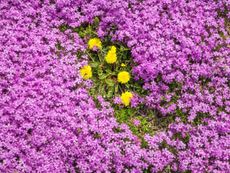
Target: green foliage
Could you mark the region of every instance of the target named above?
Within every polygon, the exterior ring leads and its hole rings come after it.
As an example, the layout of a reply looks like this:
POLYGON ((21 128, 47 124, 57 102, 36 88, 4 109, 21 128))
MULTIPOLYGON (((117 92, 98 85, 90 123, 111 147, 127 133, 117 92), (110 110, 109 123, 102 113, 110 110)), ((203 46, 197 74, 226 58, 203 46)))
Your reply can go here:
POLYGON ((56 47, 58 51, 63 50, 64 50, 64 48, 59 41, 58 41, 55 46, 56 47))
MULTIPOLYGON (((132 77, 131 73, 132 69, 136 64, 133 62, 130 49, 124 44, 120 42, 115 41, 111 41, 111 35, 115 32, 116 28, 115 24, 110 26, 112 27, 108 31, 108 35, 102 41, 102 49, 95 51, 87 49, 83 52, 79 51, 75 54, 80 61, 83 54, 89 56, 89 64, 92 69, 93 76, 91 79, 94 83, 92 87, 89 91, 90 94, 93 98, 98 108, 100 107, 100 103, 98 102, 97 97, 99 95, 103 96, 106 100, 111 102, 115 96, 119 96, 126 91, 130 91, 139 95, 140 96, 144 96, 148 94, 148 92, 142 88, 143 80, 135 81, 132 77), (117 61, 113 64, 109 64, 105 62, 105 57, 107 53, 111 46, 115 46, 117 49, 116 53, 117 57, 117 61), (117 74, 121 71, 126 71, 130 73, 131 77, 130 81, 126 84, 122 84, 118 83, 117 78, 117 74)), ((143 138, 146 133, 153 135, 157 129, 153 123, 155 123, 153 120, 154 115, 154 111, 146 109, 143 105, 141 105, 135 108, 119 106, 113 104, 114 109, 116 118, 119 123, 125 123, 129 126, 131 131, 140 138, 142 147, 148 147, 147 143, 143 138), (140 120, 140 125, 135 126, 133 122, 135 120, 140 120)), ((64 24, 59 27, 60 31, 64 33, 67 29, 71 29, 73 32, 77 32, 80 37, 85 40, 88 40, 92 38, 97 38, 97 34, 96 31, 99 25, 100 20, 97 16, 92 23, 85 23, 78 27, 72 28, 64 24)), ((61 44, 56 45, 59 51, 61 48, 61 44)), ((115 132, 119 133, 121 129, 114 129, 115 132)), ((99 138, 99 135, 95 133, 95 138, 99 138)))
POLYGON ((198 78, 200 79, 199 80, 201 84, 201 86, 207 86, 209 82, 210 84, 211 80, 212 79, 208 78, 202 76, 198 78))
POLYGON ((180 134, 182 133, 176 133, 173 135, 173 139, 178 139, 185 143, 186 144, 188 144, 190 139, 190 135, 188 134, 184 137, 180 134))
POLYGON ((170 92, 177 91, 181 90, 182 86, 182 84, 176 81, 174 81, 168 85, 170 89, 170 92))
MULTIPOLYGON (((94 83, 93 87, 92 87, 89 92, 95 99, 98 95, 102 95, 107 101, 109 101, 116 96, 120 96, 122 92, 129 91, 142 95, 142 96, 147 94, 147 91, 142 88, 143 81, 134 81, 132 77, 130 81, 126 85, 118 83, 117 78, 117 74, 121 71, 125 70, 131 74, 132 67, 136 64, 132 61, 130 49, 127 46, 120 42, 116 42, 111 41, 111 37, 109 35, 102 40, 102 50, 94 51, 88 49, 84 52, 77 52, 77 58, 81 58, 83 54, 87 54, 89 58, 89 64, 92 68, 93 74, 92 80, 94 83), (105 62, 105 57, 108 51, 111 46, 115 46, 117 49, 117 61, 113 64, 109 64, 105 62), (121 64, 125 64, 125 66, 121 66, 121 64)), ((63 31, 66 28, 70 28, 73 32, 77 32, 80 37, 87 40, 91 38, 97 37, 96 31, 99 25, 100 20, 97 16, 91 24, 87 23, 75 28, 67 27, 64 25, 59 28, 63 31)), ((112 26, 109 32, 113 32, 117 28, 114 26, 112 26)))
POLYGON ((143 173, 151 173, 152 171, 151 172, 151 167, 150 165, 147 169, 143 170, 143 173))
POLYGON ((79 27, 71 28, 73 32, 77 32, 79 36, 79 37, 84 38, 88 38, 88 37, 90 38, 95 37, 97 36, 96 29, 98 28, 100 19, 97 16, 92 23, 92 24, 85 23, 83 24, 79 27))
MULTIPOLYGON (((130 106, 125 106, 113 104, 113 99, 118 96, 119 97, 124 91, 129 91, 138 95, 141 97, 148 95, 148 91, 143 89, 144 82, 141 80, 135 81, 132 76, 132 68, 136 65, 132 58, 130 49, 123 43, 116 41, 112 41, 111 37, 117 29, 115 25, 111 24, 111 26, 106 33, 109 34, 102 39, 102 48, 95 51, 87 48, 84 52, 80 51, 76 52, 77 61, 81 60, 83 55, 87 55, 89 59, 88 65, 90 65, 92 69, 92 76, 93 86, 89 89, 89 93, 93 98, 98 108, 100 108, 100 104, 97 99, 97 96, 101 95, 106 100, 110 102, 114 109, 116 119, 120 123, 126 123, 132 132, 139 137, 142 147, 147 148, 149 144, 144 139, 145 134, 153 135, 158 131, 167 128, 170 123, 174 122, 176 117, 180 117, 183 122, 187 122, 187 117, 181 110, 177 109, 173 114, 166 116, 162 116, 157 110, 151 109, 141 104, 134 108, 130 106), (105 60, 106 55, 111 46, 116 46, 116 51, 117 61, 113 64, 108 64, 105 60), (127 71, 131 76, 130 82, 122 84, 117 81, 117 76, 120 71, 127 71), (138 126, 133 123, 138 120, 140 122, 138 126)), ((68 29, 72 30, 72 32, 76 32, 86 43, 93 38, 97 38, 97 30, 101 19, 97 17, 90 23, 85 23, 78 27, 73 28, 64 24, 59 27, 60 32, 64 32, 68 29)), ((165 98, 162 98, 162 106, 166 107, 177 102, 181 94, 182 84, 174 81, 168 85, 169 89, 167 92, 173 95, 168 103, 165 98)), ((58 41, 56 47, 58 51, 65 50, 58 41)), ((162 82, 162 77, 160 73, 155 80, 157 83, 162 82)), ((95 134, 95 139, 100 138, 100 134, 95 134)), ((121 129, 113 129, 117 133, 121 132, 121 129)))
POLYGON ((66 24, 63 24, 59 26, 59 30, 62 32, 64 32, 70 27, 66 24))
POLYGON ((133 108, 127 107, 120 109, 119 106, 115 106, 115 116, 119 123, 125 123, 129 126, 131 131, 137 136, 138 136, 141 142, 141 146, 144 148, 146 148, 148 147, 148 143, 144 140, 144 135, 147 134, 154 135, 158 129, 158 128, 155 123, 154 119, 155 119, 154 111, 138 106, 139 107, 133 108), (135 121, 139 121, 139 125, 135 125, 134 122, 135 121))
POLYGON ((196 126, 201 124, 205 124, 204 119, 207 118, 211 118, 211 117, 208 113, 204 113, 201 112, 197 113, 197 115, 193 121, 192 124, 196 126))

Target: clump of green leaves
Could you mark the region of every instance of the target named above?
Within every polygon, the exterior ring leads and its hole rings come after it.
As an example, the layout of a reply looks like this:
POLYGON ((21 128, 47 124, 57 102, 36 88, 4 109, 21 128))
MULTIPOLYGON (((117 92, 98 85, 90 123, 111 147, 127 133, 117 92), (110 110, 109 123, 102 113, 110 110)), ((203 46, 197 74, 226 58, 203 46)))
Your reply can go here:
MULTIPOLYGON (((101 48, 96 51, 88 48, 84 51, 79 51, 75 53, 79 61, 82 59, 83 55, 87 55, 89 59, 88 65, 92 68, 92 76, 93 86, 89 89, 89 93, 97 103, 97 96, 100 95, 106 100, 110 102, 114 109, 116 118, 119 123, 125 123, 129 126, 131 131, 140 138, 142 143, 142 147, 148 147, 147 143, 144 139, 144 135, 147 134, 154 135, 155 131, 161 130, 167 128, 169 124, 173 122, 178 115, 181 119, 185 121, 185 115, 182 111, 178 110, 172 116, 164 117, 156 110, 149 108, 143 104, 138 105, 134 108, 129 106, 124 106, 113 104, 113 99, 118 96, 119 97, 123 92, 128 91, 132 92, 142 97, 148 95, 148 91, 143 89, 144 82, 140 80, 134 80, 132 76, 132 69, 136 65, 133 60, 130 49, 124 44, 120 42, 116 41, 112 41, 111 38, 116 29, 116 25, 111 25, 111 28, 107 31, 108 35, 101 39, 101 48), (105 57, 111 47, 112 46, 116 46, 116 52, 117 60, 114 64, 109 64, 105 61, 105 57), (117 76, 120 71, 127 71, 131 76, 131 78, 128 83, 122 84, 117 81, 117 76), (134 121, 139 121, 139 125, 135 125, 134 121)), ((72 29, 72 32, 77 32, 80 37, 87 43, 90 39, 94 38, 98 38, 97 34, 97 30, 99 25, 100 20, 97 16, 91 23, 85 23, 78 27, 73 28, 69 26, 64 24, 59 27, 60 31, 64 32, 68 29, 72 29)), ((172 82, 169 86, 169 92, 174 94, 170 102, 164 102, 164 97, 162 100, 162 105, 168 106, 171 104, 176 103, 179 98, 180 92, 181 92, 182 84, 177 82, 172 82)), ((57 43, 57 50, 63 50, 61 43, 57 43)), ((160 82, 162 79, 160 74, 156 79, 156 82, 160 82)), ((101 104, 96 104, 99 106, 101 104)))
MULTIPOLYGON (((92 88, 91 88, 89 92, 91 96, 95 98, 99 95, 103 96, 107 101, 109 101, 116 96, 120 96, 124 91, 130 91, 142 95, 144 95, 148 92, 142 88, 143 81, 136 81, 131 77, 130 81, 126 84, 122 84, 117 81, 117 74, 121 71, 127 71, 131 75, 132 68, 136 65, 132 60, 130 50, 127 46, 120 42, 115 41, 111 41, 111 35, 110 34, 101 40, 102 44, 102 49, 96 51, 90 50, 92 49, 87 49, 83 52, 77 52, 77 57, 80 59, 83 55, 87 55, 89 58, 89 65, 92 67, 93 77, 91 78, 94 84, 92 88), (106 55, 111 46, 115 46, 117 51, 116 50, 117 59, 116 63, 112 64, 106 63, 105 58, 106 55)), ((96 31, 98 28, 100 20, 97 16, 92 23, 85 23, 79 27, 73 28, 64 25, 60 27, 61 32, 67 28, 72 29, 73 32, 77 32, 80 37, 86 41, 92 38, 98 38, 96 31)), ((117 28, 113 25, 107 33, 112 33, 117 28)))
MULTIPOLYGON (((122 93, 126 91, 130 91, 139 95, 140 96, 144 96, 148 94, 148 92, 142 88, 143 82, 142 80, 137 81, 132 78, 132 75, 128 83, 122 84, 117 81, 117 74, 121 71, 127 71, 131 76, 132 72, 132 69, 136 64, 133 62, 130 49, 123 43, 111 40, 111 34, 110 34, 101 40, 102 44, 102 49, 95 51, 90 49, 86 49, 85 52, 77 52, 77 57, 81 60, 81 56, 86 54, 89 58, 89 65, 91 66, 93 74, 91 79, 94 83, 92 87, 89 91, 90 95, 96 100, 97 96, 99 95, 103 96, 106 100, 111 102, 114 108, 115 112, 115 116, 118 122, 125 123, 130 127, 131 131, 141 139, 143 147, 147 147, 147 144, 143 137, 147 133, 153 135, 157 129, 155 125, 153 124, 154 111, 147 109, 142 105, 132 108, 129 106, 126 107, 113 104, 113 98, 117 96, 119 97, 122 93), (115 46, 116 48, 117 61, 113 64, 108 64, 105 60, 106 53, 107 53, 111 46, 115 46), (138 126, 134 125, 134 120, 138 120, 140 123, 138 126)), ((73 32, 77 32, 81 38, 87 41, 92 38, 97 38, 96 31, 99 25, 99 18, 95 18, 95 19, 92 23, 84 24, 81 26, 76 28, 72 28, 73 32)), ((112 33, 116 30, 116 26, 112 26, 108 33, 112 33)), ((67 27, 62 26, 62 30, 67 27)))

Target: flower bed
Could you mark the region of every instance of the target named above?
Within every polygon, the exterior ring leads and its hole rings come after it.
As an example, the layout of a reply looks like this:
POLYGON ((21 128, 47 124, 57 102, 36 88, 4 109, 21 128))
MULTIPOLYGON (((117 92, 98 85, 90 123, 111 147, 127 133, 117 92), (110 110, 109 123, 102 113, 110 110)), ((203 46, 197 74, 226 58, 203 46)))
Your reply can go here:
POLYGON ((134 172, 185 172, 189 173, 218 172, 230 172, 230 83, 229 34, 230 30, 229 13, 230 5, 228 0, 215 1, 187 0, 130 0, 126 1, 112 0, 108 1, 102 0, 87 1, 83 0, 42 0, 38 1, 4 0, 0 5, 0 93, 0 172, 134 172))

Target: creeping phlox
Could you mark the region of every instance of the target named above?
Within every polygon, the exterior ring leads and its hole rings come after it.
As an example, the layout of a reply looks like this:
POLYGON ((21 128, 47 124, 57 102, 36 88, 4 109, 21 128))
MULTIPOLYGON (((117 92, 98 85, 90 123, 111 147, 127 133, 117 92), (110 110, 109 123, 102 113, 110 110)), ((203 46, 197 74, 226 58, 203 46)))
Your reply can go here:
POLYGON ((0 64, 0 172, 6 173, 19 172, 74 172, 158 172, 225 173, 230 172, 229 154, 230 150, 230 121, 229 117, 230 107, 229 58, 229 25, 229 0, 153 0, 139 1, 99 0, 87 1, 83 0, 53 1, 19 1, 1 0, 0 7, 1 25, 0 38, 1 59, 0 64), (117 79, 118 73, 124 70, 132 73, 139 82, 132 80, 122 85, 117 79), (110 49, 107 45, 116 46, 117 62, 108 65, 105 58, 110 49), (88 95, 109 94, 116 99, 116 106, 101 98, 96 100, 88 95), (77 84, 83 77, 92 80, 94 91, 86 91, 84 84, 88 85, 91 81, 85 81, 82 86, 77 84), (85 59, 85 51, 90 55, 88 64, 80 70, 76 71, 85 59), (137 98, 136 93, 142 97, 143 101, 139 107, 133 106, 137 98), (132 94, 123 94, 123 105, 133 105, 120 107, 122 93, 128 91, 132 94), (98 20, 91 21, 93 16, 99 16, 98 20), (111 44, 110 39, 116 40, 116 44, 111 44), (104 41, 100 40, 98 36, 103 37, 104 41), (122 68, 121 63, 127 64, 122 68))

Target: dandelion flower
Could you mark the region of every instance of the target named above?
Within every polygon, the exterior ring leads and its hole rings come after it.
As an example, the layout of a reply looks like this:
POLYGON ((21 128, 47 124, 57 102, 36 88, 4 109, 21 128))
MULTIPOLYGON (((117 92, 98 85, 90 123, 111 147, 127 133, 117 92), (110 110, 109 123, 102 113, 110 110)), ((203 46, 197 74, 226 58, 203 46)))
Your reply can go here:
POLYGON ((125 93, 122 93, 121 98, 122 103, 126 106, 128 106, 129 105, 131 100, 133 96, 131 92, 126 91, 125 93))
POLYGON ((126 64, 122 63, 121 66, 122 67, 126 67, 126 64))
POLYGON ((123 84, 128 82, 130 79, 130 74, 126 71, 122 71, 120 72, 119 72, 117 77, 118 81, 118 82, 123 83, 123 84))
POLYGON ((112 46, 110 50, 108 52, 105 58, 106 62, 110 64, 112 64, 116 62, 117 58, 116 51, 116 47, 114 46, 112 46))
POLYGON ((100 39, 98 38, 93 38, 88 41, 88 45, 89 49, 93 49, 95 47, 101 49, 102 48, 102 44, 100 39))
POLYGON ((86 80, 92 77, 92 70, 90 66, 88 65, 83 66, 80 70, 80 74, 82 77, 82 78, 86 80))

